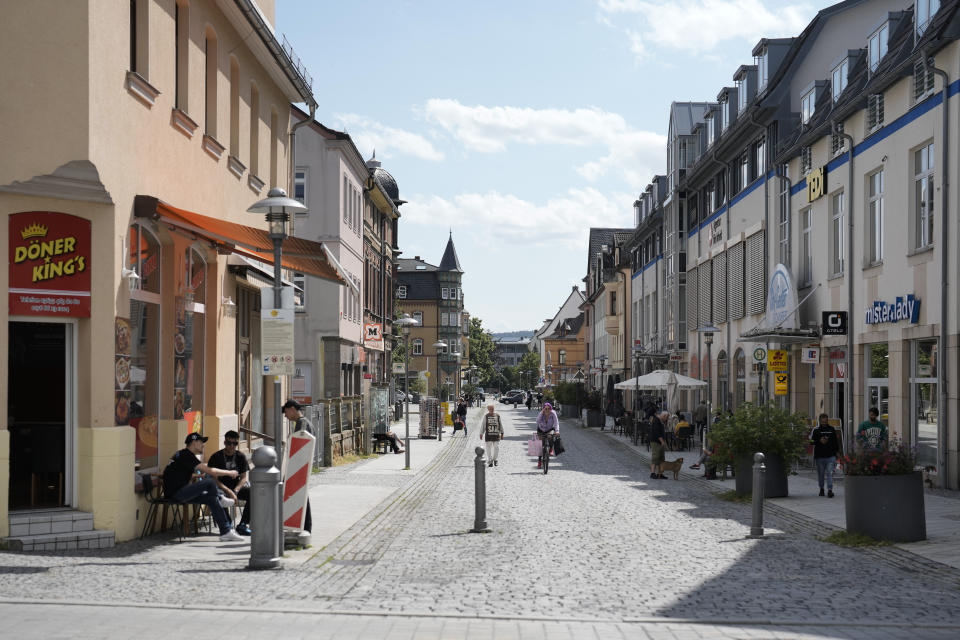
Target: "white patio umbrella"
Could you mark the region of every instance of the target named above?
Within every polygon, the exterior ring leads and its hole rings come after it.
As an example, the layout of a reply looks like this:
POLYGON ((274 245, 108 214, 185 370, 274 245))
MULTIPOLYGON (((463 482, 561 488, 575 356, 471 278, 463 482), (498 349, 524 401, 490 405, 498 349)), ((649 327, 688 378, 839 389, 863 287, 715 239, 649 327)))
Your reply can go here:
POLYGON ((666 391, 667 399, 667 406, 673 408, 676 404, 676 391, 681 390, 689 390, 707 386, 707 382, 665 370, 656 370, 648 374, 617 383, 614 388, 626 390, 661 390, 666 391))

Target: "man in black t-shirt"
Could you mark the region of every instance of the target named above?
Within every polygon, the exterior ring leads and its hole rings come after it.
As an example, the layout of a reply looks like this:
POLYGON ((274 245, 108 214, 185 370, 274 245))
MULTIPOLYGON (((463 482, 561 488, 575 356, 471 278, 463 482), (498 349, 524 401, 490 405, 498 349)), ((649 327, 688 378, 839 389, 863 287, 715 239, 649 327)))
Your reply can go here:
POLYGON ((233 526, 224 509, 234 504, 233 500, 222 496, 213 477, 237 478, 238 474, 237 470, 226 470, 212 467, 200 461, 198 457, 203 452, 203 444, 209 439, 197 433, 189 433, 185 440, 185 447, 174 454, 164 471, 163 477, 164 495, 173 500, 182 503, 203 504, 208 506, 220 532, 220 539, 224 541, 240 541, 244 539, 234 531, 233 526), (208 476, 196 482, 191 482, 196 470, 208 476))
POLYGON ((237 470, 238 478, 224 477, 215 478, 217 485, 228 498, 245 501, 240 521, 236 528, 237 533, 244 535, 250 535, 250 493, 247 478, 249 466, 245 455, 238 450, 239 440, 238 432, 231 430, 224 434, 224 448, 213 454, 207 463, 210 467, 227 470, 237 470))
POLYGON ((810 441, 814 446, 814 459, 818 474, 819 496, 824 496, 824 484, 826 479, 828 493, 828 497, 833 498, 833 474, 838 455, 841 453, 838 436, 834 427, 829 424, 827 413, 821 413, 818 419, 819 425, 811 432, 810 441))

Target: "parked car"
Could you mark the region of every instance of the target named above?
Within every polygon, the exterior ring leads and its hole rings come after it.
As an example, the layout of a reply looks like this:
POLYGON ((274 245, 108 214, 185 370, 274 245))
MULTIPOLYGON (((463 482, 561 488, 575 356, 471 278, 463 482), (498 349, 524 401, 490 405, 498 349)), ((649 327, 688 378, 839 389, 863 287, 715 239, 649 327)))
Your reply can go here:
POLYGON ((524 391, 514 390, 508 392, 500 397, 500 402, 504 404, 521 404, 525 402, 525 395, 524 391))

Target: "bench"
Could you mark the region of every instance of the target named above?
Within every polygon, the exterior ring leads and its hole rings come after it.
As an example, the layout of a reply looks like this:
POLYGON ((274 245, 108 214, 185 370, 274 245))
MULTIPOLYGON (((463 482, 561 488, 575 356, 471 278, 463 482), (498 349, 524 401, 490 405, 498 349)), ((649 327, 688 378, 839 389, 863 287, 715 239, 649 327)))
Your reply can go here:
POLYGON ((382 454, 386 454, 390 446, 390 442, 386 434, 387 433, 374 433, 372 436, 373 440, 372 444, 374 453, 382 454))

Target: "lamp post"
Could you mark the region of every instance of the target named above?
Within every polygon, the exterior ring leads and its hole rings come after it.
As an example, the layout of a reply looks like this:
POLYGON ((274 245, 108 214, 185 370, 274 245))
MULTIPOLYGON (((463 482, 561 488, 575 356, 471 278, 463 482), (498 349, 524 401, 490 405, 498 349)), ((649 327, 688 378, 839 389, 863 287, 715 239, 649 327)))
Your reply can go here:
MULTIPOLYGON (((707 402, 708 408, 708 427, 711 415, 712 417, 712 365, 711 352, 713 341, 713 334, 721 330, 713 325, 705 325, 698 328, 696 332, 704 334, 704 340, 707 350, 707 372, 708 394, 707 402)), ((702 371, 702 363, 701 365, 701 373, 702 371)))
POLYGON ((639 346, 634 346, 633 350, 635 362, 635 395, 633 400, 635 419, 635 424, 633 438, 635 446, 639 441, 639 426, 641 409, 640 405, 639 384, 641 358, 643 349, 639 346))
POLYGON ((436 386, 436 396, 439 403, 440 400, 440 387, 441 383, 440 376, 440 361, 441 349, 446 349, 448 344, 438 339, 438 341, 433 344, 436 352, 437 371, 436 386))
POLYGON ((451 355, 455 357, 456 367, 456 373, 452 387, 452 393, 455 399, 459 399, 460 391, 460 360, 462 353, 460 352, 453 352, 451 355))
POLYGON ((420 325, 417 321, 405 313, 401 318, 395 321, 395 325, 399 325, 404 338, 404 379, 405 411, 405 470, 410 470, 410 449, 409 426, 409 404, 408 381, 409 349, 409 336, 412 327, 420 325))
MULTIPOLYGON (((603 354, 597 357, 600 362, 600 379, 601 401, 601 405, 600 410, 605 413, 606 409, 605 404, 605 386, 604 382, 605 364, 607 356, 603 354)), ((605 421, 605 418, 602 419, 605 421)))

